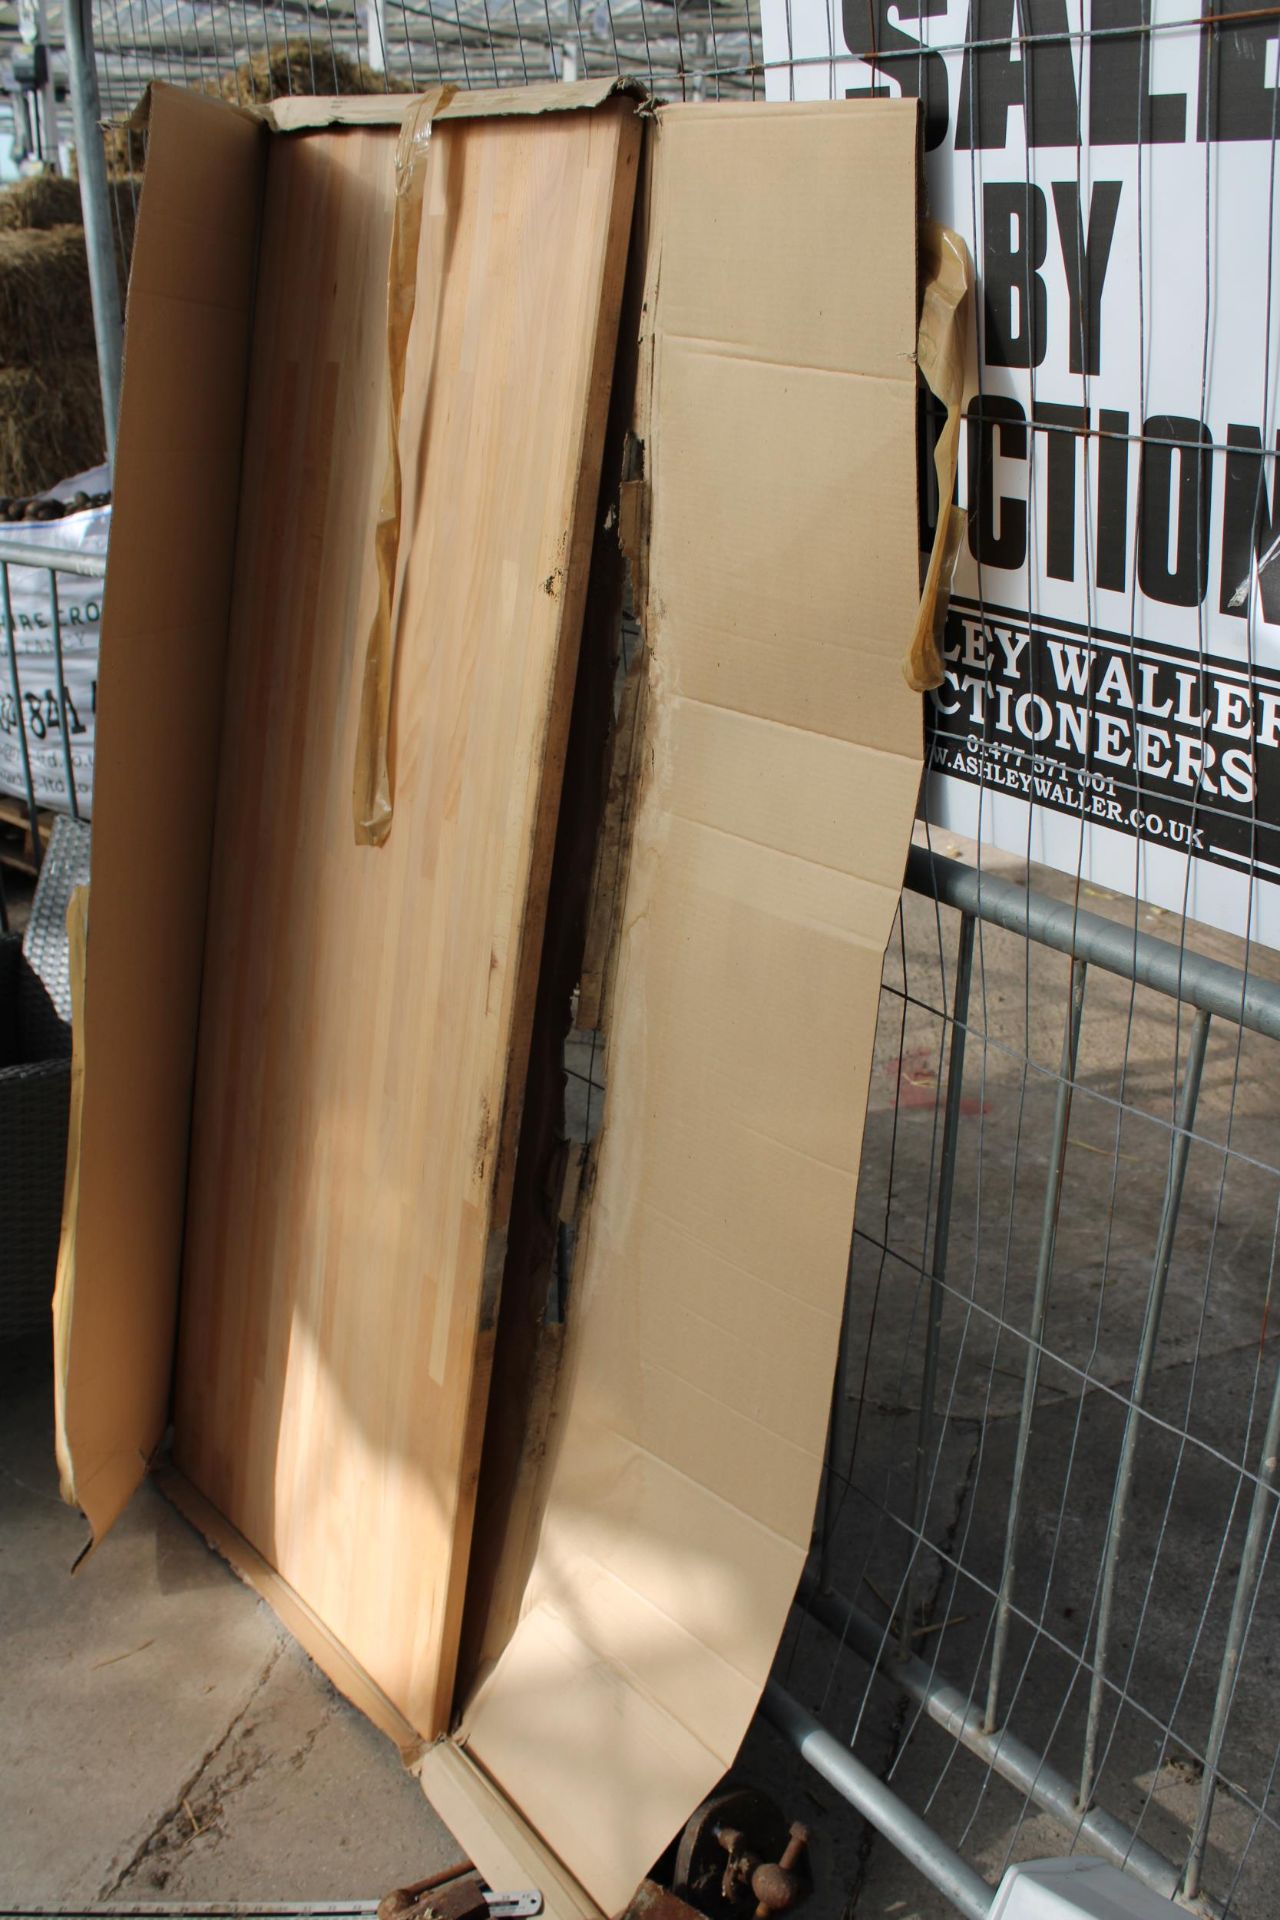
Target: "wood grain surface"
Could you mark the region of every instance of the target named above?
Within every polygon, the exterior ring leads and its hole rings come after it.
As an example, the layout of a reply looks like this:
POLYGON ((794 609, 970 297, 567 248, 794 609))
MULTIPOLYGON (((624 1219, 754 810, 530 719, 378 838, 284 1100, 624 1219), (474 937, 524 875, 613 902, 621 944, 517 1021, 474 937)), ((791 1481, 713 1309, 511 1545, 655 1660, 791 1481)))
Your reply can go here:
POLYGON ((417 303, 402 412, 404 613, 395 696, 395 818, 384 848, 354 846, 350 800, 361 665, 375 594, 371 533, 385 465, 385 278, 394 183, 394 127, 276 138, 269 159, 202 1008, 177 1385, 175 1455, 180 1469, 291 1588, 421 1735, 447 1724, 551 845, 569 714, 638 147, 634 103, 618 100, 596 110, 436 125, 428 160, 417 303))

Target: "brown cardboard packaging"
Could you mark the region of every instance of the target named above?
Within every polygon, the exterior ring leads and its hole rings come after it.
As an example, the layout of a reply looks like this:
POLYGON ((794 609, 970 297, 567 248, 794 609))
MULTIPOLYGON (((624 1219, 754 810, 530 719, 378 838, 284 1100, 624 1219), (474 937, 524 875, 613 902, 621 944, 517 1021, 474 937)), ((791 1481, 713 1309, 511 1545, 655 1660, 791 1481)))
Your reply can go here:
POLYGON ((571 1322, 535 1555, 510 1643, 465 1709, 456 1741, 431 1748, 421 1767, 426 1790, 484 1866, 512 1844, 511 1808, 537 1838, 523 1872, 537 1880, 545 1845, 605 1912, 613 1912, 734 1758, 761 1694, 808 1551, 838 1339, 882 960, 897 905, 920 774, 921 710, 901 671, 917 612, 915 103, 861 106, 677 107, 659 110, 654 137, 637 431, 645 451, 643 653, 629 848, 617 884, 617 942, 608 1001, 605 1118, 571 1286, 571 1322))
MULTIPOLYGON (((759 1698, 806 1555, 834 1367, 884 947, 896 907, 920 773, 921 715, 901 668, 919 616, 915 439, 917 298, 915 103, 671 107, 650 118, 633 471, 621 513, 646 642, 634 685, 625 828, 607 881, 607 1098, 603 1136, 585 1190, 564 1348, 513 1613, 453 1733, 418 1756, 425 1787, 493 1884, 539 1884, 552 1914, 614 1911, 735 1754, 759 1698)), ((263 117, 158 89, 130 309, 115 531, 105 611, 92 904, 83 1026, 77 1037, 82 1112, 59 1282, 59 1449, 65 1488, 101 1537, 145 1471, 168 1422, 188 1180, 198 1192, 202 1135, 188 1155, 236 554, 246 382, 252 358, 258 235, 269 143, 322 127, 388 125, 383 101, 288 104, 263 117), (166 742, 163 756, 134 753, 135 727, 166 742)), ((345 1690, 409 1752, 443 1725, 460 1622, 451 1611, 426 1697, 356 1647, 329 1593, 281 1577, 289 1542, 247 1540, 187 1479, 178 1496, 345 1690)), ((501 1233, 468 1284, 472 1348, 500 1313, 501 1233)), ((609 107, 594 86, 520 91, 514 111, 609 107)), ((485 1413, 481 1363, 458 1402, 474 1467, 485 1413)), ((371 493, 359 598, 362 648, 377 595, 371 493)), ((508 110, 494 96, 436 101, 435 124, 508 110)), ((481 1204, 512 1171, 500 1152, 481 1164, 481 1204)), ((358 1533, 366 1514, 354 1465, 341 1512, 358 1533)), ((504 1095, 519 1113, 519 1038, 505 1056, 504 1095)), ((244 1362, 270 1384, 272 1351, 247 1346, 244 1362)), ((553 750, 542 796, 559 794, 553 750)), ((465 1571, 466 1527, 449 1536, 465 1571)), ((366 1428, 375 1475, 387 1464, 366 1428)))

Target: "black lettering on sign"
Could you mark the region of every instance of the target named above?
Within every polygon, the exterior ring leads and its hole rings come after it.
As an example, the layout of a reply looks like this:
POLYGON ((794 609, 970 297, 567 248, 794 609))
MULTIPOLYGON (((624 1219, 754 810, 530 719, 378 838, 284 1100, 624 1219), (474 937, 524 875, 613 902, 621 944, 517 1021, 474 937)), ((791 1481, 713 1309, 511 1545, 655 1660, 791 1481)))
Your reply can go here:
POLYGON ((1128 537, 1129 413, 1104 408, 1099 414, 1096 584, 1101 589, 1124 591, 1127 579, 1128 537))
MULTIPOLYGON (((1228 426, 1219 605, 1221 612, 1244 619, 1248 612, 1247 595, 1232 605, 1237 589, 1248 579, 1254 557, 1260 558, 1280 533, 1280 481, 1276 476, 1280 458, 1273 469, 1269 493, 1260 432, 1253 427, 1232 425, 1228 426)), ((1280 624, 1280 563, 1274 562, 1259 575, 1262 617, 1269 623, 1280 624)), ((1275 447, 1280 457, 1280 434, 1275 447)))
POLYGON ((1085 407, 1038 402, 1033 406, 1033 422, 1051 429, 1046 435, 1046 569, 1051 576, 1068 581, 1075 579, 1076 460, 1076 435, 1089 430, 1090 413, 1085 407))
POLYGON ((1186 98, 1184 94, 1151 95, 1148 89, 1150 54, 1150 0, 1093 0, 1091 11, 1089 136, 1092 145, 1132 145, 1138 143, 1182 143, 1186 132, 1186 98), (1119 31, 1131 25, 1136 30, 1131 34, 1119 31))
POLYGON ((1079 136, 1079 111, 1065 0, 1016 0, 1019 28, 1014 30, 1015 0, 971 0, 956 122, 956 150, 1003 148, 1007 143, 1008 113, 1014 107, 1023 109, 1029 147, 1076 147, 1079 136))
POLYGON ((1047 294, 1040 272, 1047 249, 1047 222, 1044 195, 1037 186, 1022 183, 998 182, 983 185, 983 242, 984 352, 988 366, 1037 367, 1044 361, 1047 342, 1047 294))
MULTIPOLYGON (((904 95, 920 99, 923 107, 925 149, 932 151, 942 144, 948 131, 950 108, 946 65, 941 55, 900 30, 895 20, 917 20, 946 16, 947 0, 843 0, 843 32, 849 51, 879 73, 879 55, 893 55, 888 71, 904 95)), ((892 89, 879 83, 870 87, 846 89, 848 98, 886 97, 892 89)))
POLYGON ((1067 281, 1070 310, 1069 333, 1069 371, 1096 375, 1100 372, 1102 291, 1113 239, 1121 193, 1121 182, 1101 181, 1094 186, 1090 202, 1087 238, 1085 234, 1078 183, 1071 181, 1053 183, 1055 209, 1067 281))
MULTIPOLYGON (((1084 37, 1089 76, 1087 126, 1081 127, 1080 99, 1065 0, 970 0, 955 116, 955 150, 996 150, 1008 147, 1010 110, 1023 113, 1027 146, 1077 148, 1083 134, 1095 148, 1182 143, 1189 137, 1188 101, 1185 92, 1151 93, 1151 0, 1092 0, 1084 37)), ((1273 140, 1280 131, 1280 94, 1268 52, 1277 35, 1275 12, 1253 0, 1217 0, 1201 17, 1200 68, 1195 137, 1201 141, 1273 140)), ((952 105, 944 56, 903 26, 947 15, 947 0, 841 0, 845 43, 851 56, 865 62, 877 77, 870 86, 846 90, 849 98, 887 97, 897 90, 922 102, 926 150, 935 151, 945 143, 952 105)))
POLYGON ((949 774, 1005 791, 1058 812, 1072 813, 1240 867, 1261 860, 1280 867, 1280 673, 1257 662, 1251 668, 1203 660, 1196 651, 1166 646, 1136 657, 1130 634, 1067 626, 955 597, 949 609, 944 644, 946 676, 927 707, 930 763, 949 774))
POLYGON ((978 563, 1009 569, 1021 568, 1027 552, 1027 508, 1024 500, 1001 497, 997 507, 994 484, 994 462, 996 437, 1002 459, 1027 460, 1027 438, 1024 412, 1017 401, 1001 396, 989 396, 972 400, 968 410, 969 489, 970 514, 967 533, 971 550, 978 563))
POLYGON ((1199 140, 1272 140, 1280 130, 1277 87, 1266 83, 1268 43, 1276 38, 1278 23, 1273 9, 1259 7, 1256 0, 1216 0, 1213 8, 1207 10, 1201 33, 1201 64, 1198 133, 1199 140))
POLYGON ((1138 493, 1138 579, 1143 592, 1151 599, 1170 605, 1193 607, 1203 599, 1208 584, 1210 515, 1212 480, 1211 436, 1204 422, 1177 416, 1157 415, 1144 422, 1138 493))
MULTIPOLYGON (((1083 576, 1081 545, 1091 530, 1094 541, 1094 580, 1101 590, 1126 592, 1134 543, 1139 585, 1145 596, 1164 605, 1195 607, 1209 592, 1214 451, 1209 425, 1196 419, 1164 415, 1148 418, 1141 436, 1133 436, 1128 412, 1102 408, 1094 419, 1086 407, 1036 398, 1029 424, 1040 433, 1037 456, 1044 476, 1042 555, 1047 576, 1071 582, 1083 576), (1094 458, 1092 490, 1081 498, 1080 462, 1094 458), (1137 470, 1136 540, 1128 515, 1134 464, 1137 470)), ((1253 568, 1280 540, 1280 432, 1269 451, 1257 426, 1229 422, 1216 442, 1226 477, 1217 506, 1220 559, 1215 585, 1217 607, 1235 619, 1251 610, 1270 626, 1280 628, 1280 554, 1259 573, 1257 595, 1250 599, 1253 568)), ((987 566, 1017 571, 1027 561, 1032 492, 1026 415, 1020 403, 1002 395, 983 395, 971 400, 966 417, 968 542, 975 559, 987 566), (997 460, 1018 464, 997 479, 997 460)))

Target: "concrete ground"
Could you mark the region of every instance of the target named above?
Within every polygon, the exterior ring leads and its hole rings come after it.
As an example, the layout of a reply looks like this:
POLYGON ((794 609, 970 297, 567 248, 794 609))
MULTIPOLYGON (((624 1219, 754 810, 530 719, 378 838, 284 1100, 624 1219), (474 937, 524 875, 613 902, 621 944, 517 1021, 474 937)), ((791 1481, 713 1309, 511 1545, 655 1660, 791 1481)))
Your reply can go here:
MULTIPOLYGON (((52 1370, 46 1341, 0 1348, 0 1905, 366 1901, 460 1861, 462 1850, 402 1765, 397 1750, 339 1695, 276 1619, 150 1484, 145 1484, 98 1551, 72 1575, 87 1534, 83 1520, 60 1500, 54 1455, 52 1370)), ((10 872, 6 896, 15 932, 26 925, 31 886, 10 872)))
POLYGON ((51 1367, 44 1352, 8 1349, 0 1367, 0 1903, 20 1905, 189 1900, 195 1902, 368 1900, 455 1862, 462 1852, 384 1737, 342 1700, 270 1613, 149 1484, 96 1552, 73 1576, 70 1566, 85 1542, 84 1522, 59 1499, 53 1449, 51 1367))
MULTIPOLYGON (((69 1906, 77 1903, 366 1901, 458 1862, 463 1853, 387 1740, 341 1698, 274 1616, 148 1483, 95 1554, 71 1573, 86 1538, 84 1522, 60 1500, 54 1455, 52 1371, 46 1340, 0 1348, 0 1906, 69 1906)), ((29 913, 30 883, 11 871, 5 877, 11 926, 21 933, 29 913)))

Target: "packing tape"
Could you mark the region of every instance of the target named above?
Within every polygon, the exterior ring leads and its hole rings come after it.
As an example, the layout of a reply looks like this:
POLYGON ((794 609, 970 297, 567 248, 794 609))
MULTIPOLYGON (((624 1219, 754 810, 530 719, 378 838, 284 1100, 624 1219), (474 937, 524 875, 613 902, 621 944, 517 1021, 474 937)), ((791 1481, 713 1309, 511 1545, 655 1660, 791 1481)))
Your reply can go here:
POLYGON ((353 781, 354 837, 358 845, 382 845, 389 835, 394 811, 390 740, 400 623, 402 474, 400 452, 400 430, 408 339, 414 321, 425 175, 433 120, 458 90, 445 84, 416 99, 402 120, 396 155, 396 190, 387 279, 387 385, 389 416, 389 452, 374 534, 379 598, 366 646, 353 781))
POLYGON ((73 889, 67 908, 68 958, 71 1001, 72 1051, 69 1118, 62 1219, 52 1311, 53 1325, 55 1414, 55 1451, 59 1470, 61 1498, 69 1504, 78 1506, 74 1462, 67 1432, 66 1409, 76 1265, 76 1233, 80 1179, 80 1151, 85 1065, 85 1004, 90 888, 85 885, 73 889))
POLYGON ((957 233, 934 222, 924 222, 921 231, 922 303, 917 342, 917 365, 931 391, 947 410, 934 457, 938 488, 938 513, 933 545, 926 572, 916 622, 902 672, 913 691, 924 692, 941 685, 944 675, 941 638, 956 560, 966 528, 966 513, 954 506, 960 426, 963 413, 972 269, 966 243, 957 233))

